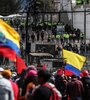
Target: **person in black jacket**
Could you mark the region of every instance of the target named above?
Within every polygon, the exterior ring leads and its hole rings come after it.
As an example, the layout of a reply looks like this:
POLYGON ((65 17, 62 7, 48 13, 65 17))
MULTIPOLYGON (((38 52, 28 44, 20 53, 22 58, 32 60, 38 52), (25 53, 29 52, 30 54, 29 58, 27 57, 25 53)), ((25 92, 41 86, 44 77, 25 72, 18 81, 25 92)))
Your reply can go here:
POLYGON ((81 79, 82 82, 84 87, 83 100, 90 100, 90 76, 88 71, 86 70, 85 70, 81 73, 83 73, 83 77, 81 79))
POLYGON ((35 90, 33 94, 33 99, 31 100, 49 100, 50 97, 52 93, 50 89, 47 87, 42 85, 46 84, 45 83, 49 81, 50 77, 51 76, 49 72, 45 70, 40 70, 38 73, 38 79, 40 86, 37 88, 35 90))

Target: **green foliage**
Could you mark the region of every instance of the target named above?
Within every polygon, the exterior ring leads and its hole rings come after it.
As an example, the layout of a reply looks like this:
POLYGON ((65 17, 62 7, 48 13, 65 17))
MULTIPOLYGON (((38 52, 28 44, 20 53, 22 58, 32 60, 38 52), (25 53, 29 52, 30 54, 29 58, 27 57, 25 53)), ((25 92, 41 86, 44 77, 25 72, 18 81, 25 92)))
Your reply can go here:
POLYGON ((76 4, 78 5, 89 4, 90 0, 76 0, 76 4))
POLYGON ((20 3, 21 5, 21 0, 0 0, 0 15, 7 15, 15 13, 19 11, 21 6, 20 3))

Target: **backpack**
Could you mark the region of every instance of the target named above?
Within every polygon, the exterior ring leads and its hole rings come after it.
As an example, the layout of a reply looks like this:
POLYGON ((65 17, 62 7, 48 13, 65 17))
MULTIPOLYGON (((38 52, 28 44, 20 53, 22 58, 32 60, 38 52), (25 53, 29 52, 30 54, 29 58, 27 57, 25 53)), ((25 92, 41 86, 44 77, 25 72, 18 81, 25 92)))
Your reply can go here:
POLYGON ((47 87, 52 91, 52 95, 51 95, 49 100, 61 100, 62 96, 60 92, 58 91, 54 85, 50 83, 45 83, 47 84, 42 85, 47 87))

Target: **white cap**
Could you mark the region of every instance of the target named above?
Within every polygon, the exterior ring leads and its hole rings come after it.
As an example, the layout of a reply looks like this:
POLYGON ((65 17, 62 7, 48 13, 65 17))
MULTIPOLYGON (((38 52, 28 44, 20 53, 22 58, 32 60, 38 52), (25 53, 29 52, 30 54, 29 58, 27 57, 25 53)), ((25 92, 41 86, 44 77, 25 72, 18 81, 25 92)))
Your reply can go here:
POLYGON ((12 72, 12 77, 18 76, 17 75, 17 73, 16 72, 12 72))
POLYGON ((1 66, 0 68, 0 72, 4 71, 4 70, 1 66))

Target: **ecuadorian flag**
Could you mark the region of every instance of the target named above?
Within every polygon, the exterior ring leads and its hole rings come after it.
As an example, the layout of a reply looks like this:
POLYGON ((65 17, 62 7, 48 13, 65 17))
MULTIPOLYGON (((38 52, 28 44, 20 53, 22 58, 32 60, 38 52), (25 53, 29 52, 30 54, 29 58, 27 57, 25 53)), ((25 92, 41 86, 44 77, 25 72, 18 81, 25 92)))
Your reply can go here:
POLYGON ((79 75, 84 64, 86 60, 86 57, 80 55, 64 49, 62 50, 63 54, 63 57, 66 61, 65 69, 70 71, 70 72, 79 76, 79 75))
POLYGON ((19 35, 15 30, 2 20, 0 18, 0 46, 3 46, 11 48, 13 50, 18 54, 20 53, 20 36, 19 35))
POLYGON ((17 68, 17 72, 20 73, 21 73, 21 72, 25 67, 26 69, 26 66, 22 58, 20 56, 19 58, 20 50, 20 37, 18 33, 10 26, 2 20, 0 18, 0 55, 1 55, 9 59, 14 62, 15 62, 17 68))

